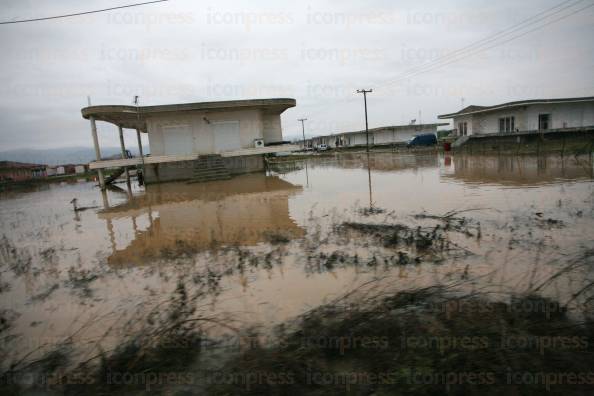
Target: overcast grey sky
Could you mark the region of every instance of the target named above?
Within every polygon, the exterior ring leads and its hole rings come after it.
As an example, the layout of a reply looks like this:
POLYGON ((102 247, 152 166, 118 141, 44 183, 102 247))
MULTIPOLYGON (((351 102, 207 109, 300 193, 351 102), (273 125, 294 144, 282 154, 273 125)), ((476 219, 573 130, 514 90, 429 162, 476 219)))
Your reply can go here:
MULTIPOLYGON (((172 0, 168 2, 79 17, 20 24, 0 25, 0 43, 2 54, 0 81, 0 150, 92 145, 89 124, 79 113, 90 95, 94 104, 130 104, 134 95, 140 95, 142 105, 218 100, 278 97, 294 97, 298 106, 285 112, 282 118, 285 138, 300 135, 299 117, 305 117, 308 136, 364 128, 362 96, 354 93, 357 88, 373 88, 377 91, 369 95, 369 127, 403 124, 420 117, 422 122, 435 122, 438 115, 458 110, 462 103, 486 105, 515 100, 545 97, 594 96, 594 6, 503 45, 412 78, 387 84, 407 71, 524 20, 564 1, 560 0, 360 1, 211 1, 172 0)), ((33 18, 124 5, 135 1, 117 0, 74 1, 4 0, 0 12, 0 20, 33 18)), ((115 125, 99 123, 101 145, 118 145, 115 125)), ((564 13, 592 4, 593 0, 584 0, 564 13)), ((134 133, 128 132, 127 143, 134 144, 134 133)))

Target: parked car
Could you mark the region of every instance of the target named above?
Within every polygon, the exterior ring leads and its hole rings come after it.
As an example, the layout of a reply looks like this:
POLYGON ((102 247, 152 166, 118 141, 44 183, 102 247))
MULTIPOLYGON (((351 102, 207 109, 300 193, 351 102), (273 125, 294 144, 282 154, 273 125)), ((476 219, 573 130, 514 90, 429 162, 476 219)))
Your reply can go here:
POLYGON ((407 146, 407 147, 424 146, 429 146, 436 145, 437 143, 437 138, 435 134, 421 134, 416 136, 415 136, 408 141, 407 146))
POLYGON ((320 151, 326 151, 330 148, 326 145, 328 144, 320 144, 317 146, 317 150, 320 151))

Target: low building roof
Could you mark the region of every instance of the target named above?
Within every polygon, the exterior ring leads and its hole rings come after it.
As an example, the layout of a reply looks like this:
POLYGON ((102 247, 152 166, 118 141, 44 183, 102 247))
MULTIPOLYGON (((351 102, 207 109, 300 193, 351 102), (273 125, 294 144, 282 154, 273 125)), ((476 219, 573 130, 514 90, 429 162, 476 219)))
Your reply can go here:
POLYGON ((81 109, 82 116, 88 120, 91 116, 97 120, 106 121, 121 126, 125 128, 138 129, 143 132, 147 132, 146 121, 146 117, 159 114, 164 114, 176 112, 197 111, 222 111, 256 109, 262 109, 266 111, 277 113, 281 113, 288 108, 296 106, 296 100, 291 98, 275 98, 273 99, 259 99, 188 103, 148 106, 112 105, 91 106, 81 109))
POLYGON ((0 168, 39 168, 46 167, 46 165, 40 164, 27 163, 11 161, 0 161, 0 168))
POLYGON ((454 113, 445 114, 437 116, 440 119, 448 119, 461 116, 475 114, 510 108, 530 105, 539 104, 553 104, 562 103, 585 102, 594 101, 594 97, 579 97, 575 98, 542 99, 535 99, 516 101, 490 106, 478 106, 472 105, 454 113))
MULTIPOLYGON (((430 124, 414 124, 391 126, 386 126, 371 128, 367 129, 370 133, 375 132, 386 130, 395 131, 408 129, 413 128, 418 130, 426 128, 430 128, 449 125, 449 123, 432 123, 430 124)), ((343 132, 339 132, 327 135, 322 135, 316 136, 306 139, 307 140, 318 138, 337 136, 350 135, 355 134, 366 133, 366 130, 358 130, 360 131, 343 132)))

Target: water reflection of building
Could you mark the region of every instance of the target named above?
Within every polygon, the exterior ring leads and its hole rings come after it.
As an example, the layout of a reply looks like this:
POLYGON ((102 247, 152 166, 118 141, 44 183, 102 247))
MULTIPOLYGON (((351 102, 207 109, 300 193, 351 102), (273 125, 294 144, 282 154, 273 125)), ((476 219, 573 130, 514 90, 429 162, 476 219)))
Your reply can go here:
POLYGON ((454 172, 449 174, 442 174, 442 177, 456 179, 471 183, 488 183, 515 186, 549 183, 561 179, 591 179, 593 175, 592 158, 588 155, 579 156, 543 155, 491 155, 465 155, 457 154, 453 156, 454 172))
POLYGON ((112 253, 107 260, 110 265, 139 265, 161 258, 176 257, 186 253, 198 252, 221 246, 249 246, 279 238, 290 239, 302 236, 305 232, 289 216, 288 198, 302 189, 276 177, 268 177, 262 174, 251 174, 238 177, 233 180, 194 184, 172 183, 165 185, 147 186, 146 194, 135 198, 122 205, 106 209, 98 215, 106 221, 112 244, 112 253), (114 224, 120 224, 120 220, 131 221, 134 234, 132 241, 116 240, 122 233, 114 231, 114 224), (118 249, 123 243, 124 249, 118 249))
POLYGON ((411 155, 399 153, 371 153, 369 156, 369 164, 367 162, 368 156, 364 153, 345 153, 336 157, 336 162, 343 168, 362 168, 366 169, 369 165, 371 171, 393 171, 413 169, 424 168, 434 168, 438 166, 438 158, 437 154, 421 154, 411 155))

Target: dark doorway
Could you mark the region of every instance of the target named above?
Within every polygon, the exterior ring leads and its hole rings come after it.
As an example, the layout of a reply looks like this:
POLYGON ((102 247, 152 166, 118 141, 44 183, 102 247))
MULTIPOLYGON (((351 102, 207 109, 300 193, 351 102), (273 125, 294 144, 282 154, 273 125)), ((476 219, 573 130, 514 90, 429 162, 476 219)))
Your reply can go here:
POLYGON ((539 130, 546 130, 550 128, 550 114, 539 114, 539 130))

